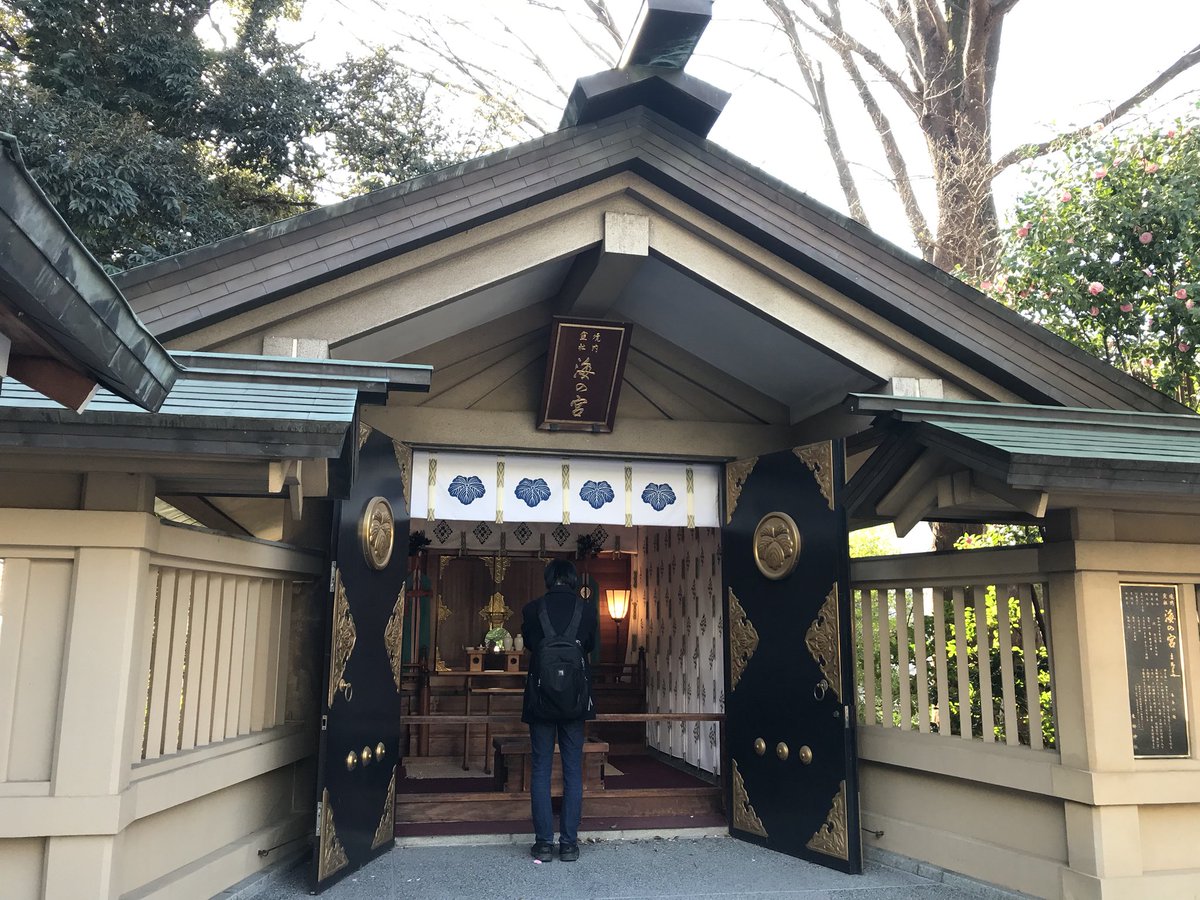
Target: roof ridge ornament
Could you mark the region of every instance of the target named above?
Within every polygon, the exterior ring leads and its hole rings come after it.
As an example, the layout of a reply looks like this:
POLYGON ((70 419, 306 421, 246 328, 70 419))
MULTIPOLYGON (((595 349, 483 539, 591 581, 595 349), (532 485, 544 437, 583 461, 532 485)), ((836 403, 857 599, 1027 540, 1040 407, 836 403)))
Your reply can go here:
POLYGON ((595 122, 641 106, 654 111, 702 138, 707 136, 729 98, 730 94, 683 72, 712 17, 713 0, 644 0, 619 62, 615 68, 578 79, 571 91, 559 129, 595 122))
POLYGON ((648 66, 670 68, 682 70, 690 59, 712 17, 713 0, 644 0, 616 68, 623 69, 633 66, 648 66))

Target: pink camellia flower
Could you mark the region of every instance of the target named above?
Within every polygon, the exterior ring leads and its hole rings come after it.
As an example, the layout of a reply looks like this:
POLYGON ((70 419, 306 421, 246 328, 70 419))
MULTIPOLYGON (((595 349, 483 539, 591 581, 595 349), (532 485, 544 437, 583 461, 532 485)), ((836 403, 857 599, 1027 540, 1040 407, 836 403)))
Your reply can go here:
POLYGON ((1185 352, 1190 349, 1190 344, 1186 341, 1180 341, 1178 345, 1178 350, 1185 352))
POLYGON ((1072 196, 1070 192, 1064 191, 1061 195, 1059 199, 1061 203, 1066 203, 1072 201, 1072 196))
POLYGON ((1002 291, 1006 289, 1007 285, 1007 279, 1005 276, 1001 276, 996 283, 996 288, 1002 291))
POLYGON ((1153 239, 1153 233, 1149 231, 1145 231, 1140 234, 1139 239, 1140 243, 1144 245, 1149 244, 1153 239))
POLYGON ((1179 300, 1186 300, 1188 296, 1186 289, 1182 288, 1176 290, 1174 294, 1175 298, 1179 300))
POLYGON ((1145 276, 1149 278, 1154 278, 1154 273, 1148 266, 1141 271, 1145 276))
POLYGON ((1029 234, 1030 228, 1029 224, 1027 223, 1017 229, 1018 236, 1024 238, 1029 234))
POLYGON ((1098 295, 1104 290, 1104 286, 1101 282, 1093 281, 1088 286, 1088 292, 1094 296, 1098 295))
POLYGON ((1195 304, 1193 299, 1188 298, 1184 304, 1185 308, 1189 310, 1193 309, 1195 304))
POLYGON ((1097 180, 1101 180, 1106 176, 1108 172, 1107 168, 1102 166, 1098 168, 1094 171, 1094 178, 1097 180))
POLYGON ((1166 133, 1167 138, 1174 138, 1176 134, 1176 129, 1169 129, 1166 133))
POLYGON ((1100 309, 1096 306, 1092 306, 1089 310, 1089 314, 1093 317, 1099 316, 1100 309))
POLYGON ((1030 296, 1030 292, 1027 288, 1019 292, 1019 296, 1022 298, 1027 298, 1030 296))
POLYGON ((1070 236, 1065 239, 1065 243, 1072 245, 1075 243, 1075 238, 1072 236, 1070 236))
POLYGON ((1144 167, 1144 171, 1149 174, 1152 174, 1158 171, 1159 167, 1157 163, 1151 162, 1145 162, 1144 167))
POLYGON ((994 284, 989 280, 985 280, 981 282, 980 287, 981 290, 986 292, 991 290, 994 284))
POLYGON ((1119 308, 1121 312, 1126 313, 1132 312, 1133 308, 1132 303, 1127 302, 1120 304, 1119 308))

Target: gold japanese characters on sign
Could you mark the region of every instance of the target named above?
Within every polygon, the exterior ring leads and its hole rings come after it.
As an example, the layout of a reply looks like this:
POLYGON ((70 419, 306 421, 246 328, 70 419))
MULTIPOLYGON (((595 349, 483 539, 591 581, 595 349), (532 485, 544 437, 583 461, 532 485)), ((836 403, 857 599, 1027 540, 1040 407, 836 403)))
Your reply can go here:
POLYGON ((771 512, 762 518, 756 527, 753 538, 753 552, 756 565, 761 573, 770 580, 779 580, 785 578, 795 569, 800 554, 800 535, 794 520, 784 512, 771 512))
POLYGON ((543 394, 537 425, 538 429, 612 432, 632 328, 630 323, 554 317, 543 394))
POLYGON ((391 505, 385 498, 378 496, 371 499, 366 506, 361 523, 361 534, 364 556, 368 564, 375 570, 381 570, 386 567, 392 556, 394 539, 394 519, 391 505))
POLYGON ((1182 653, 1178 588, 1171 584, 1120 584, 1120 590, 1134 758, 1187 758, 1191 756, 1185 674, 1182 653))

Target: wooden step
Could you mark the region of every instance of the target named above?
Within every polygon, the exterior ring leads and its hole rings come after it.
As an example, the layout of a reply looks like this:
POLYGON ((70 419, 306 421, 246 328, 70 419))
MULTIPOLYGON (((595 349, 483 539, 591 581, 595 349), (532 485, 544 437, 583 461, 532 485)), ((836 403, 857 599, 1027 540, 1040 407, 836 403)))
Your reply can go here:
MULTIPOLYGON (((529 795, 498 792, 444 792, 440 793, 397 795, 396 824, 490 821, 528 821, 530 814, 529 795)), ((722 811, 721 790, 716 787, 609 790, 589 793, 584 796, 583 815, 589 817, 615 817, 632 818, 643 817, 719 815, 722 811)))

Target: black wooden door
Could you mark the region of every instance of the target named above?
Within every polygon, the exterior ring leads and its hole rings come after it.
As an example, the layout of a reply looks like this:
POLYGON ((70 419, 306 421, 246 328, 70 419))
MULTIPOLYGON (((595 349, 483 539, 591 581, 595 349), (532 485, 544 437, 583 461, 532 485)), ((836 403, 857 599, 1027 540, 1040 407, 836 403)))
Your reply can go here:
POLYGON ((733 836, 849 873, 862 871, 857 788, 846 521, 839 499, 845 460, 840 442, 826 442, 727 464, 722 561, 725 587, 727 648, 726 687, 727 806, 733 836))
POLYGON ((393 846, 395 791, 400 761, 400 680, 408 542, 411 454, 406 447, 359 423, 348 498, 339 501, 335 514, 326 660, 318 776, 318 848, 312 869, 313 888, 319 892, 393 846))

